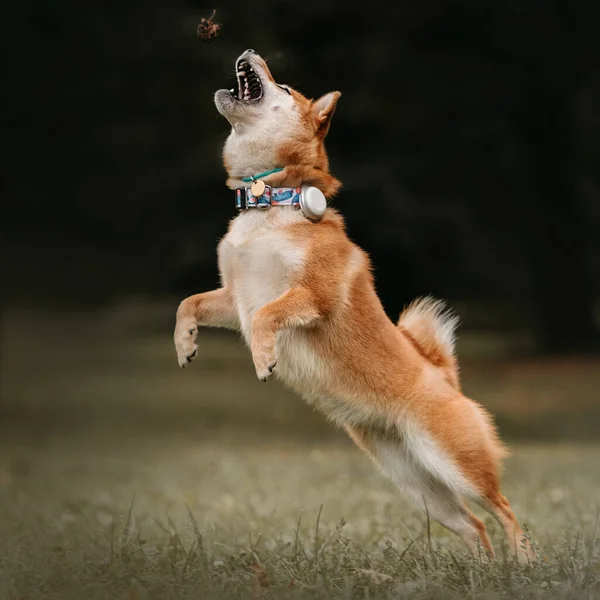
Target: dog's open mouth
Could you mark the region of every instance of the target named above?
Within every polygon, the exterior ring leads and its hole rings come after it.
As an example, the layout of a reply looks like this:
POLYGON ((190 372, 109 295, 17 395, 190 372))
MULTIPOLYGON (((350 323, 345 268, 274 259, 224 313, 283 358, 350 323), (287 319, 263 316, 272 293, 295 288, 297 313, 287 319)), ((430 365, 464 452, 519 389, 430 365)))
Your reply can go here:
POLYGON ((237 100, 244 101, 261 100, 263 93, 262 85, 260 78, 247 61, 242 58, 237 64, 236 69, 236 73, 238 81, 238 86, 237 95, 234 87, 230 91, 231 95, 237 100))

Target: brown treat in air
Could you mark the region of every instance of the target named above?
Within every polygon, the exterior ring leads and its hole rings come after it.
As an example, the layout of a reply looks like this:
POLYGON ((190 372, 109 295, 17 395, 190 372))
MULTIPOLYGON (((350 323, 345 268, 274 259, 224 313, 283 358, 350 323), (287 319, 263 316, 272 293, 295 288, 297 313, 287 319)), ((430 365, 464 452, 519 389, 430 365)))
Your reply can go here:
POLYGON ((214 18, 216 13, 216 8, 208 19, 202 18, 200 22, 197 27, 197 34, 200 39, 205 42, 209 42, 216 38, 219 34, 221 29, 221 25, 214 22, 214 18))

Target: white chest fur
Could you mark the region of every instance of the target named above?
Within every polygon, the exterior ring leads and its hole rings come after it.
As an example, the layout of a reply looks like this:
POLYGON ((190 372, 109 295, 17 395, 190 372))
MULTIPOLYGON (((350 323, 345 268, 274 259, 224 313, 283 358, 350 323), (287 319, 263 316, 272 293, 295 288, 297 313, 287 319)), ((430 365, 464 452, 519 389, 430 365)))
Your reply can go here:
POLYGON ((235 219, 229 232, 222 241, 219 247, 219 266, 224 286, 231 290, 239 315, 242 331, 247 341, 250 341, 250 329, 252 318, 260 308, 282 295, 291 285, 302 269, 304 263, 305 249, 299 244, 292 241, 286 231, 286 227, 296 221, 305 219, 295 208, 280 207, 265 212, 254 210, 242 213, 235 219))
MULTIPOLYGON (((294 223, 307 223, 301 212, 291 207, 278 207, 267 211, 251 210, 241 213, 233 222, 229 232, 219 244, 219 264, 223 286, 230 290, 238 313, 242 333, 249 346, 252 341, 252 319, 258 310, 281 296, 300 281, 307 256, 308 244, 297 241, 289 234, 294 223)), ((279 330, 277 337, 277 361, 276 376, 337 421, 358 420, 350 418, 349 407, 333 398, 328 390, 331 374, 327 362, 314 344, 314 339, 301 327, 279 330)))

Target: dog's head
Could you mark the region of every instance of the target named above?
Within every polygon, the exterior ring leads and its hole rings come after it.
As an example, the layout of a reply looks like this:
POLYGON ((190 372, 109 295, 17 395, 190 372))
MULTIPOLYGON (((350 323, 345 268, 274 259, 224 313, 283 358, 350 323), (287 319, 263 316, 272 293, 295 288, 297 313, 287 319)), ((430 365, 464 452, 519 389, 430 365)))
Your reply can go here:
POLYGON ((246 50, 235 62, 237 86, 230 90, 221 89, 215 93, 215 102, 217 109, 231 124, 232 130, 225 144, 223 158, 229 177, 228 184, 232 187, 238 187, 242 178, 277 168, 284 168, 285 173, 270 177, 270 182, 277 185, 318 184, 326 195, 332 196, 341 184, 329 175, 328 161, 324 146, 324 140, 341 93, 336 91, 326 94, 317 100, 310 100, 289 86, 276 83, 265 61, 254 50, 246 50), (332 181, 324 181, 325 175, 332 181))

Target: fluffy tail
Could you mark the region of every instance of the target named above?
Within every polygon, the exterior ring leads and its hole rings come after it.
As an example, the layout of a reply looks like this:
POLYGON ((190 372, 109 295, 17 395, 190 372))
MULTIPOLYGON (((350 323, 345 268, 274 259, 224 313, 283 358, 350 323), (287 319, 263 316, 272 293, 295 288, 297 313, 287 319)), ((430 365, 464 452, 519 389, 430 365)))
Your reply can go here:
POLYGON ((460 389, 458 366, 455 356, 455 330, 459 322, 459 318, 448 311, 444 302, 430 297, 415 299, 400 315, 398 327, 412 343, 420 354, 431 363, 443 369, 450 384, 458 390, 460 389))

